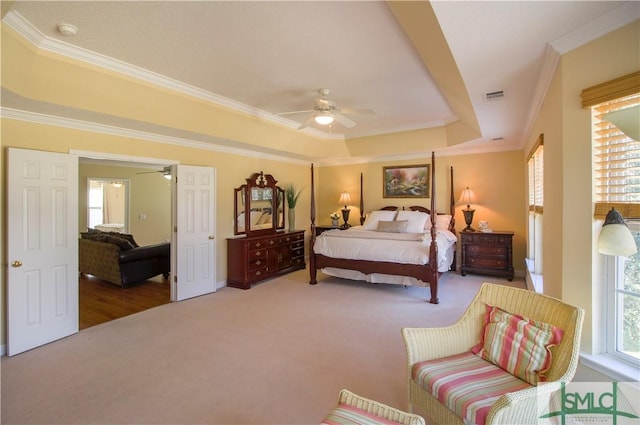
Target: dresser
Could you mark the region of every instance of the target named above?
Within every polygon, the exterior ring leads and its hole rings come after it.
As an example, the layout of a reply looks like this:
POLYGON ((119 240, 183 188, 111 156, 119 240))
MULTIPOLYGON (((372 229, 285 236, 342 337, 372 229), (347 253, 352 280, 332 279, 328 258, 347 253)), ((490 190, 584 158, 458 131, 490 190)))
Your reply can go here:
POLYGON ((510 281, 514 279, 514 273, 512 255, 512 246, 513 232, 498 231, 490 233, 474 232, 461 232, 461 275, 464 276, 468 273, 484 274, 505 277, 510 281))
POLYGON ((304 230, 294 230, 296 231, 279 232, 261 236, 250 236, 231 238, 227 238, 227 285, 233 287, 244 289, 249 289, 253 284, 272 277, 305 268, 304 253, 304 230))

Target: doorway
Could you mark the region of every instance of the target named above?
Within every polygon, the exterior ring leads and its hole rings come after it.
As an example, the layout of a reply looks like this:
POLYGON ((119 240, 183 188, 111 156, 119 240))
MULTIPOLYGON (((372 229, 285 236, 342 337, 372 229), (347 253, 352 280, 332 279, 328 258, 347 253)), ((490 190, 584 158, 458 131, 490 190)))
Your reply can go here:
MULTIPOLYGON (((87 224, 80 224, 79 205, 85 203, 79 195, 79 157, 102 158, 121 161, 122 155, 96 154, 90 155, 72 150, 69 154, 14 148, 7 148, 7 203, 12 205, 7 214, 7 255, 10 265, 7 276, 7 355, 12 356, 72 334, 79 330, 78 309, 78 234, 87 224)), ((215 168, 172 164, 171 171, 177 177, 170 180, 171 200, 169 238, 170 246, 171 300, 182 300, 216 291, 215 206, 216 173, 215 168)), ((140 160, 136 157, 136 163, 157 164, 158 160, 140 160)), ((147 215, 139 213, 138 218, 142 221, 147 215)), ((164 211, 167 203, 158 211, 164 211)))
MULTIPOLYGON (((108 160, 93 158, 79 157, 79 195, 78 212, 80 233, 98 231, 125 234, 141 246, 170 242, 171 236, 171 180, 165 177, 166 164, 150 164, 131 161, 108 160)), ((171 283, 161 275, 123 287, 90 274, 80 274, 78 282, 79 288, 79 330, 84 329, 158 306, 169 303, 171 299, 171 283)))

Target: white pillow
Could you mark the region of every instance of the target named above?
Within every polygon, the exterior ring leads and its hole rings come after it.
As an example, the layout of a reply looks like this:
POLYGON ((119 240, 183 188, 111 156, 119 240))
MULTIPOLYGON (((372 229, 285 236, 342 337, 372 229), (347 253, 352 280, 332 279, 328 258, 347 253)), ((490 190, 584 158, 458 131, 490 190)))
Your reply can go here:
POLYGON ((380 210, 378 211, 374 211, 367 215, 367 217, 363 226, 363 230, 376 230, 378 225, 378 221, 393 221, 396 215, 396 211, 388 211, 380 210))
MULTIPOLYGON (((436 228, 442 230, 448 230, 451 219, 451 215, 443 214, 438 214, 436 217, 436 228)), ((425 225, 425 230, 429 230, 431 227, 431 222, 430 217, 425 225)))
POLYGON ((407 211, 403 210, 398 212, 396 220, 404 220, 408 221, 406 233, 423 233, 425 229, 427 220, 429 219, 429 215, 423 212, 417 211, 407 211))

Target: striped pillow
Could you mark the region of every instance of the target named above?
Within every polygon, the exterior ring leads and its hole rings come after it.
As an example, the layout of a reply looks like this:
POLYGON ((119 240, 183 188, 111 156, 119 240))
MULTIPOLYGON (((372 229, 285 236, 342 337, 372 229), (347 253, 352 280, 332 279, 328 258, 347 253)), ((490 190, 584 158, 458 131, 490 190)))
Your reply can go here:
POLYGON ((342 403, 341 403, 325 417, 321 423, 321 425, 399 425, 398 422, 393 421, 376 416, 361 409, 342 403))
POLYGON ((545 380, 544 373, 550 368, 552 357, 549 348, 559 344, 562 339, 563 331, 550 324, 532 320, 525 317, 509 313, 497 307, 487 305, 487 313, 485 319, 485 324, 481 338, 481 342, 472 351, 483 358, 491 362, 517 377, 533 385, 545 380))

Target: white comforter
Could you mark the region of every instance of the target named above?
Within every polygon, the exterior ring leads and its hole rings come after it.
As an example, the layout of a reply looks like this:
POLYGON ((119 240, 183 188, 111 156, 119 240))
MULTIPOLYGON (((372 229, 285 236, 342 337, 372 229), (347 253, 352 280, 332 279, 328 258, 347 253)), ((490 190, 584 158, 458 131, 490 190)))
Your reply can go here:
MULTIPOLYGON (((363 230, 362 226, 358 226, 345 230, 334 230, 326 231, 317 237, 314 246, 314 252, 328 257, 361 260, 381 261, 408 264, 428 264, 431 239, 430 233, 391 233, 363 230)), ((453 257, 454 245, 457 239, 453 233, 447 230, 438 229, 436 239, 438 246, 438 270, 442 272, 448 271, 453 257)))

